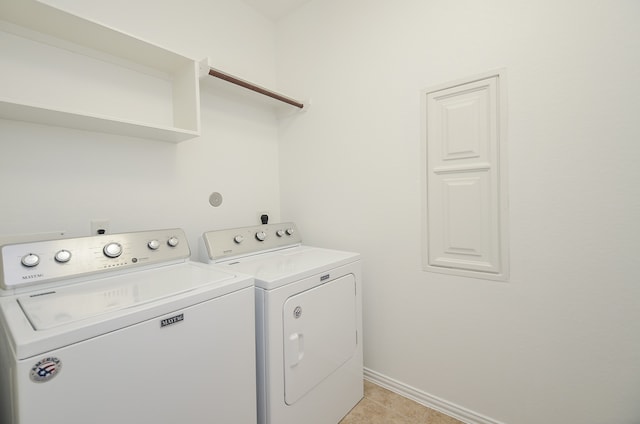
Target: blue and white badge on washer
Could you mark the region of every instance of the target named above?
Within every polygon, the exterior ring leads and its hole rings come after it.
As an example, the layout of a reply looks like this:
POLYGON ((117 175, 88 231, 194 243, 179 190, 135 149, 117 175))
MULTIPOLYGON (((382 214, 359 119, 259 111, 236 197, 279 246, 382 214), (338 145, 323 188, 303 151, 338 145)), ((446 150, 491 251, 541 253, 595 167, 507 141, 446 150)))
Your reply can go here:
POLYGON ((35 382, 46 382, 50 380, 56 376, 60 371, 62 367, 62 364, 59 358, 53 357, 49 357, 43 359, 38 362, 31 368, 30 375, 30 379, 35 382))

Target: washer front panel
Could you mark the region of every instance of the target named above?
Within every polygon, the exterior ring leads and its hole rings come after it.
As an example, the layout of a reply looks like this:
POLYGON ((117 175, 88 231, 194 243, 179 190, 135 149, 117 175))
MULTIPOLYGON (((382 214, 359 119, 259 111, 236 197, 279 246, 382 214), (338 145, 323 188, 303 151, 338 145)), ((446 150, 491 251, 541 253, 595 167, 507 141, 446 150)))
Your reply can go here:
POLYGON ((5 330, 11 334, 11 347, 17 357, 22 358, 37 355, 62 345, 68 345, 92 338, 168 312, 176 309, 233 293, 241 289, 253 286, 253 277, 235 274, 194 262, 187 262, 148 270, 143 270, 58 288, 35 291, 28 295, 0 297, 0 320, 5 330))
POLYGON ((234 275, 214 270, 191 266, 172 266, 159 272, 145 273, 131 273, 113 278, 105 278, 93 281, 89 284, 82 284, 34 294, 21 296, 16 299, 35 330, 39 331, 112 312, 175 296, 215 282, 219 284, 232 279, 234 275))
POLYGON ((155 314, 145 319, 86 341, 69 345, 59 345, 56 349, 11 363, 14 395, 16 421, 2 421, 7 411, 0 411, 0 421, 30 424, 43 423, 81 423, 102 424, 125 423, 197 423, 256 424, 255 359, 255 345, 253 316, 254 302, 254 288, 248 287, 231 294, 191 305, 178 309, 172 308, 165 314, 155 314), (30 378, 30 370, 45 358, 56 358, 63 364, 57 376, 49 381, 35 383, 30 378), (235 320, 229 318, 238 315, 247 319, 235 320), (176 322, 163 328, 162 322, 176 322))

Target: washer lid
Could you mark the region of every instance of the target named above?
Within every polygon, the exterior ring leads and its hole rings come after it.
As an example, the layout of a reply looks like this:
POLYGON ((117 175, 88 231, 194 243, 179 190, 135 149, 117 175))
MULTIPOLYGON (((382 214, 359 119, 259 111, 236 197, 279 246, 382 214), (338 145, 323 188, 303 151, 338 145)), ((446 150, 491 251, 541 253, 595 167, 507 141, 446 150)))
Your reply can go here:
POLYGON ((268 290, 285 285, 290 283, 359 260, 361 255, 356 253, 306 246, 299 246, 245 257, 240 259, 230 260, 224 264, 229 266, 234 271, 250 275, 255 278, 255 286, 268 290))
POLYGON ((133 272, 113 277, 94 280, 66 287, 18 297, 17 301, 25 315, 35 330, 44 330, 112 312, 118 311, 165 299, 209 285, 218 285, 218 293, 213 297, 224 294, 230 289, 237 290, 237 288, 226 287, 222 284, 234 278, 234 275, 188 263, 181 265, 164 267, 150 271, 133 272))

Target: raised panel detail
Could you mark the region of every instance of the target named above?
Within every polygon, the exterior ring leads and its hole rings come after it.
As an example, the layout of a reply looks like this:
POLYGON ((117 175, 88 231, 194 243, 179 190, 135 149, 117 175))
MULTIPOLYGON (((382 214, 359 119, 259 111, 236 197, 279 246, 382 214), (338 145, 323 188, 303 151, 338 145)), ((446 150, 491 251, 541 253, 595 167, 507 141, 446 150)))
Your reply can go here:
POLYGON ((462 97, 457 95, 448 96, 439 101, 437 106, 441 108, 442 124, 443 160, 450 160, 481 157, 482 151, 481 147, 486 145, 489 135, 487 130, 488 122, 485 90, 475 90, 462 97))
POLYGON ((500 92, 500 73, 426 91, 423 98, 424 124, 424 201, 425 216, 423 234, 424 243, 423 264, 425 270, 491 279, 506 280, 507 274, 506 157, 504 147, 504 99, 500 92))
POLYGON ((443 209, 445 238, 444 243, 445 252, 451 254, 482 256, 482 224, 481 220, 484 211, 482 187, 482 183, 480 177, 467 177, 465 178, 449 178, 444 181, 444 196, 443 209))
POLYGON ((496 237, 499 232, 495 230, 496 222, 492 214, 490 173, 485 171, 457 175, 447 174, 440 178, 434 177, 431 188, 433 196, 442 200, 436 204, 434 201, 428 211, 429 221, 437 230, 432 231, 434 238, 429 240, 429 264, 434 266, 451 267, 462 266, 466 268, 486 272, 499 272, 500 266, 499 245, 496 237))

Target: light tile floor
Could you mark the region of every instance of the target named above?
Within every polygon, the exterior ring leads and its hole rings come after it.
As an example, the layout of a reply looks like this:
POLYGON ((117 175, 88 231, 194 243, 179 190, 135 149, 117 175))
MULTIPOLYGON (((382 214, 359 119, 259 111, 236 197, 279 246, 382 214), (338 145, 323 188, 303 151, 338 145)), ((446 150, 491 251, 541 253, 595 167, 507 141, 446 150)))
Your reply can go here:
POLYGON ((423 406, 414 401, 410 400, 366 380, 364 382, 364 398, 351 410, 349 414, 342 419, 339 424, 463 424, 462 422, 439 412, 423 406))

